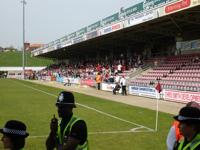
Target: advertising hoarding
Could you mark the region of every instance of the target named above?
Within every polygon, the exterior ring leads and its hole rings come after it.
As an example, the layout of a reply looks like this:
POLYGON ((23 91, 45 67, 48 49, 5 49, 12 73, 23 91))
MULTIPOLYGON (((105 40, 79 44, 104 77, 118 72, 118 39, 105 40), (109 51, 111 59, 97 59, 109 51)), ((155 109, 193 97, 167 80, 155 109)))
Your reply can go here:
POLYGON ((140 14, 134 16, 126 20, 124 25, 126 26, 124 27, 127 27, 142 23, 153 19, 157 17, 157 12, 152 10, 151 11, 147 11, 140 14))
POLYGON ((119 20, 119 13, 116 13, 112 15, 103 19, 102 21, 102 25, 106 25, 110 24, 119 20))
POLYGON ((194 101, 200 103, 200 93, 198 92, 188 92, 184 91, 168 90, 164 90, 164 99, 167 100, 176 102, 187 103, 191 101, 194 101))
POLYGON ((96 29, 101 27, 101 21, 98 21, 92 24, 87 27, 88 32, 95 30, 96 30, 96 29))
POLYGON ((129 86, 129 94, 143 96, 151 97, 156 98, 156 92, 155 88, 147 87, 132 86, 129 86))

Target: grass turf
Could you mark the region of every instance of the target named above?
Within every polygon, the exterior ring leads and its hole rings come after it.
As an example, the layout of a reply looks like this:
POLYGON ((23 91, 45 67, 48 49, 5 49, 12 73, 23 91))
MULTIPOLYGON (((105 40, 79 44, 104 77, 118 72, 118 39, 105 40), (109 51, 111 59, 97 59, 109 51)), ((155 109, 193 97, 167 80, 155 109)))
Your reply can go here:
MULTIPOLYGON (((22 66, 22 52, 20 51, 18 52, 1 52, 0 55, 0 67, 4 67, 8 66, 12 67, 17 66, 22 66)), ((52 64, 53 62, 52 60, 38 57, 31 57, 30 53, 28 52, 26 52, 25 59, 25 66, 46 66, 52 64)))
MULTIPOLYGON (((27 140, 26 145, 26 149, 31 150, 44 150, 46 137, 49 132, 49 124, 51 117, 55 114, 57 115, 55 104, 56 96, 62 90, 54 88, 31 83, 28 82, 10 79, 0 79, 0 127, 2 127, 8 119, 17 119, 21 120, 27 124, 28 130, 30 136, 27 140), (44 91, 53 94, 49 95, 31 88, 30 87, 44 91), (40 137, 33 137, 38 136, 40 137)), ((125 122, 116 119, 78 105, 78 108, 74 109, 74 113, 81 118, 83 118, 87 123, 89 135, 89 144, 91 150, 109 150, 113 149, 118 150, 161 150, 166 149, 165 143, 168 130, 172 121, 170 114, 159 113, 159 117, 158 132, 145 132, 123 133, 101 134, 91 134, 95 132, 127 131, 138 126, 125 122)), ((76 93, 74 93, 77 103, 83 104, 114 116, 151 128, 155 128, 155 111, 147 109, 131 106, 124 104, 106 100, 99 98, 76 93)), ((140 131, 147 131, 145 128, 140 131)), ((1 142, 0 149, 3 147, 1 142)))

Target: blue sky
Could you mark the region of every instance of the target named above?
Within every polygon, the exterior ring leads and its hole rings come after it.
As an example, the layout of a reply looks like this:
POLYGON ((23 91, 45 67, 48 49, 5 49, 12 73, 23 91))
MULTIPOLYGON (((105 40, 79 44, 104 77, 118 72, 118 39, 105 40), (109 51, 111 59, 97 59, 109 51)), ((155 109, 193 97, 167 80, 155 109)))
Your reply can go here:
MULTIPOLYGON (((45 44, 62 37, 63 36, 76 31, 81 28, 89 25, 97 21, 115 13, 118 12, 121 7, 127 8, 143 0, 26 0, 27 4, 25 7, 26 11, 25 16, 26 14, 25 20, 26 36, 25 38, 27 42, 34 43, 43 43, 45 44)), ((13 46, 19 48, 23 47, 22 46, 22 3, 18 0, 0 0, 0 19, 1 17, 0 26, 0 46, 5 47, 9 46, 13 46)))

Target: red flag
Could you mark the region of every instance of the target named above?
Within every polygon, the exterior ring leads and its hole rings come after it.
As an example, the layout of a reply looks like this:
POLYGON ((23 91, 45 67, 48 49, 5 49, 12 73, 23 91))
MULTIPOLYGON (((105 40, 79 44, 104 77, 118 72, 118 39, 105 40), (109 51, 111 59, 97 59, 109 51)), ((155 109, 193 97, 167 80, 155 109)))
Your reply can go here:
POLYGON ((161 85, 158 81, 158 83, 155 88, 159 93, 162 91, 161 85))

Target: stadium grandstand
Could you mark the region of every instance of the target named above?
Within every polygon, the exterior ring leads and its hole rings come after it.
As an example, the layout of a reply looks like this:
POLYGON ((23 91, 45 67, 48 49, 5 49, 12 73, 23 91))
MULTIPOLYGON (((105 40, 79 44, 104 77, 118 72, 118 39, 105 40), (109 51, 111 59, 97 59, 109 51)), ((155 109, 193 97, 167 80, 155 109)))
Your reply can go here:
MULTIPOLYGON (((161 150, 166 149, 166 138, 172 126, 173 116, 178 114, 178 111, 189 102, 194 101, 200 104, 200 0, 145 0, 127 8, 123 8, 109 16, 88 25, 61 38, 44 45, 26 43, 25 68, 21 68, 22 60, 22 52, 1 52, 0 59, 0 108, 1 112, 0 123, 2 126, 8 120, 22 120, 27 126, 27 131, 30 134, 26 141, 26 149, 33 150, 42 150, 46 149, 45 142, 49 134, 52 117, 61 119, 57 103, 62 101, 66 104, 63 100, 63 95, 57 95, 62 91, 72 91, 74 96, 76 108, 73 112, 74 115, 79 117, 87 123, 89 148, 93 150, 108 150, 112 149, 119 150, 161 150)), ((0 149, 4 149, 4 143, 0 144, 0 149)))
POLYGON ((55 80, 59 82, 66 82, 70 79, 73 84, 84 84, 90 86, 95 86, 95 76, 97 72, 101 72, 103 76, 105 90, 111 91, 114 83, 108 81, 119 72, 120 76, 125 75, 127 79, 128 83, 129 94, 147 96, 157 98, 155 87, 159 81, 163 90, 162 89, 161 95, 163 99, 184 103, 192 100, 200 102, 200 39, 200 14, 200 0, 146 0, 128 8, 122 9, 118 12, 81 29, 66 36, 51 42, 31 52, 33 56, 38 56, 55 59, 55 63, 47 67, 37 74, 39 79, 48 80, 55 80))

